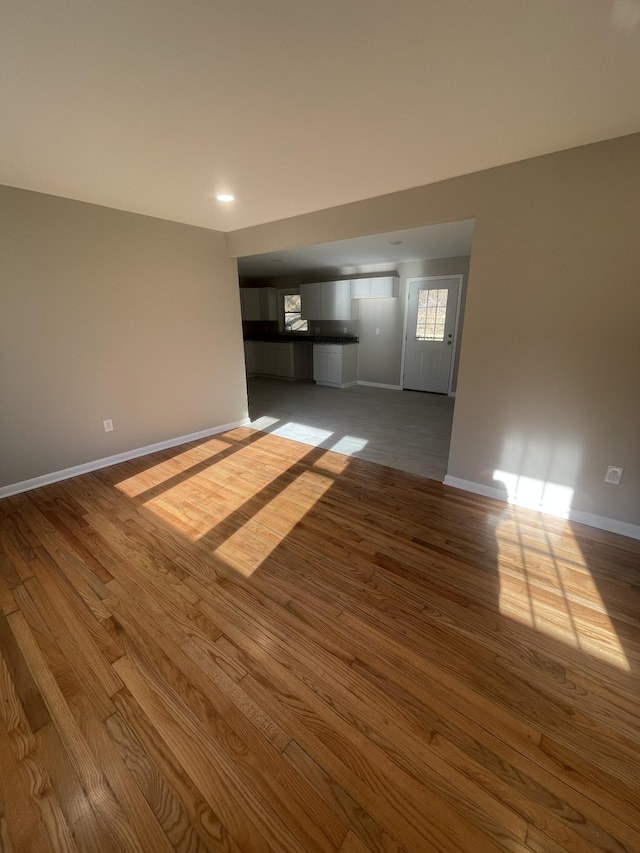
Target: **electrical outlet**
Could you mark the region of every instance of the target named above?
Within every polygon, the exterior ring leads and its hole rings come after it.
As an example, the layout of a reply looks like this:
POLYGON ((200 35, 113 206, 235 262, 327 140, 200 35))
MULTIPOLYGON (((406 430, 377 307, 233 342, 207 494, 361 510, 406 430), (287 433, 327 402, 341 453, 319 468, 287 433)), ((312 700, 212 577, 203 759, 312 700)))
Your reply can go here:
POLYGON ((347 334, 348 330, 348 327, 343 327, 343 333, 346 334, 347 334))
POLYGON ((605 478, 605 483, 619 485, 623 476, 624 468, 617 466, 608 466, 605 478))
POLYGON ((376 328, 375 330, 375 334, 378 335, 380 335, 380 328, 376 328))
POLYGON ((107 432, 113 431, 114 428, 112 419, 105 419, 103 422, 104 427, 104 431, 107 432))

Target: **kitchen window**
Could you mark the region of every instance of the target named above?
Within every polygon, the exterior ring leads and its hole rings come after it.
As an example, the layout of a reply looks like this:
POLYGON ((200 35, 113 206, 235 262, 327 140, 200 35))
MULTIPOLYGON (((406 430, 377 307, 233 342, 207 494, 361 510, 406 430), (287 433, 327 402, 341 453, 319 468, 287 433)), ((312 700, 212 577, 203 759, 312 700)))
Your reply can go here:
POLYGON ((299 292, 285 293, 283 297, 284 321, 284 330, 287 332, 295 332, 308 331, 308 321, 301 318, 301 298, 299 292))

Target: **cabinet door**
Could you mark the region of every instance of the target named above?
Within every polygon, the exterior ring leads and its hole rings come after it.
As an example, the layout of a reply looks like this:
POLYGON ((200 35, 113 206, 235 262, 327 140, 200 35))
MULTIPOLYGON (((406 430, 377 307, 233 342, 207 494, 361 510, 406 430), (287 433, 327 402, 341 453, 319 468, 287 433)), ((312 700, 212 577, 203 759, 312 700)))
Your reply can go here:
POLYGON ((331 281, 331 317, 325 316, 325 320, 351 320, 351 281, 331 281))
POLYGON ((351 284, 350 280, 323 283, 323 320, 351 320, 351 284))
POLYGON ((266 342, 262 344, 263 350, 263 370, 261 371, 267 375, 272 376, 277 375, 278 365, 278 356, 276 348, 277 344, 266 342))
POLYGON ((259 289, 260 307, 260 320, 273 321, 278 320, 277 293, 276 288, 266 287, 259 289))
POLYGON ((370 294, 372 298, 380 297, 384 297, 388 298, 394 296, 394 277, 387 277, 371 278, 371 290, 370 294))
POLYGON ((323 320, 323 287, 322 283, 313 283, 311 284, 301 284, 300 288, 301 304, 301 315, 303 319, 312 320, 323 320))
POLYGON ((367 298, 370 296, 371 286, 371 278, 362 278, 360 279, 351 280, 351 298, 354 299, 367 298))
POLYGON ((274 360, 273 367, 273 375, 284 378, 293 378, 293 344, 273 344, 273 356, 274 360))
POLYGON ((260 292, 260 288, 241 288, 240 292, 241 300, 241 311, 243 321, 259 321, 261 317, 260 292))
POLYGON ((316 345, 313 352, 314 368, 313 377, 316 382, 321 382, 339 385, 343 383, 343 347, 339 345, 316 345))
POLYGON ((326 375, 326 381, 331 383, 342 384, 342 352, 329 352, 325 355, 327 356, 326 375))

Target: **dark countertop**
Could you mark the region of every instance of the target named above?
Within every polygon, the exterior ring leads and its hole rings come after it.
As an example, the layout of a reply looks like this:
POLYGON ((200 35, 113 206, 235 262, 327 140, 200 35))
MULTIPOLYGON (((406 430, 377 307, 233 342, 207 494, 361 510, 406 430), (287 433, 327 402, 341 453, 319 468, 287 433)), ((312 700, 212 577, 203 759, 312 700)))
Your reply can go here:
POLYGON ((285 333, 277 334, 249 334, 244 337, 245 341, 277 342, 310 343, 320 343, 351 344, 360 342, 358 337, 345 335, 339 336, 304 334, 285 333))

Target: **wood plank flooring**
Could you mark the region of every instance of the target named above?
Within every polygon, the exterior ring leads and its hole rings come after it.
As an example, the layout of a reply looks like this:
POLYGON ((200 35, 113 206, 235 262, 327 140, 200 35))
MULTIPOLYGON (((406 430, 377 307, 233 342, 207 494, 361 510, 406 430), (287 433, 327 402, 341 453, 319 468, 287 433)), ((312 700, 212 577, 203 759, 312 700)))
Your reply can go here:
POLYGON ((4 851, 260 851, 368 853, 640 851, 640 543, 479 498, 422 478, 244 428, 0 501, 0 848, 4 851))

